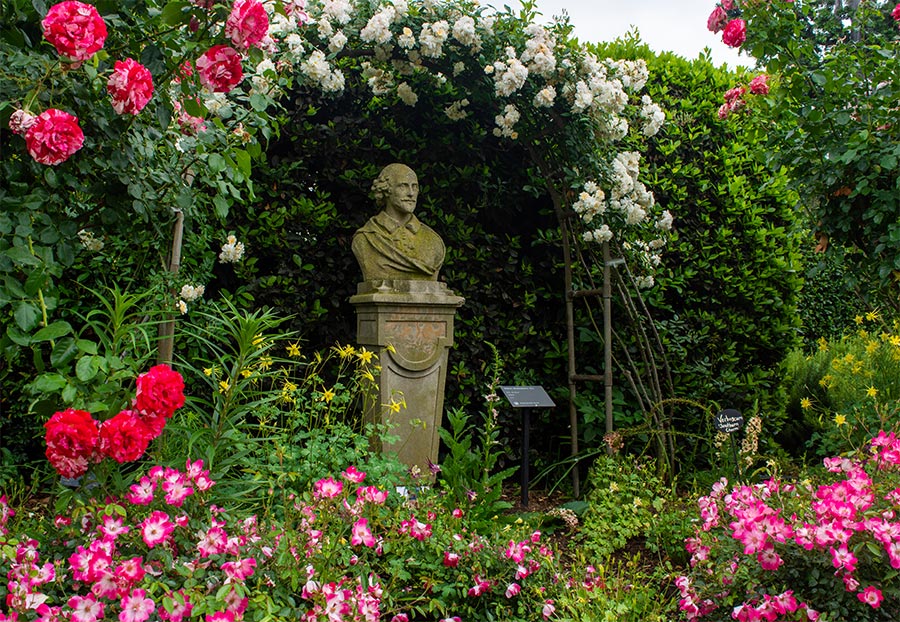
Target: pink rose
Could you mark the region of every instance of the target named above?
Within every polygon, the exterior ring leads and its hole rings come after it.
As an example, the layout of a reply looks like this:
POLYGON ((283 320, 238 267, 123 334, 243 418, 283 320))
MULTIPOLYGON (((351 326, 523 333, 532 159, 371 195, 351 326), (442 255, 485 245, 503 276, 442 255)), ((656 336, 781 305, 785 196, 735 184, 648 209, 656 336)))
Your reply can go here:
POLYGON ((181 374, 173 370, 167 365, 161 364, 153 367, 145 373, 139 375, 136 381, 137 388, 134 403, 135 409, 140 413, 152 413, 167 418, 171 418, 176 410, 184 405, 185 399, 183 392, 184 384, 181 374))
POLYGON ((196 62, 196 66, 201 84, 211 91, 227 93, 242 80, 243 76, 240 54, 233 48, 223 45, 216 45, 203 54, 196 62))
POLYGON ((99 434, 99 447, 101 453, 120 463, 135 461, 141 457, 146 450, 151 439, 150 433, 132 411, 123 411, 101 424, 99 434))
POLYGON ((752 94, 765 95, 769 93, 769 87, 767 83, 768 77, 766 74, 761 74, 753 78, 749 84, 749 89, 752 94))
POLYGON ((115 111, 119 114, 127 113, 136 115, 144 108, 149 101, 153 93, 153 85, 152 76, 147 68, 130 58, 123 61, 115 61, 114 70, 107 83, 107 89, 112 99, 112 105, 115 111))
POLYGON ((746 91, 745 87, 735 87, 730 89, 724 93, 724 99, 729 105, 733 105, 735 101, 742 99, 746 91))
POLYGON ((42 164, 55 165, 62 163, 82 147, 84 140, 84 135, 78 123, 78 119, 74 116, 57 109, 48 109, 39 115, 34 123, 27 131, 25 136, 27 149, 34 160, 42 164))
POLYGON ((900 3, 898 3, 893 10, 891 14, 892 18, 897 21, 900 21, 900 3))
POLYGON ((734 4, 733 0, 723 0, 721 3, 722 8, 727 11, 728 10, 733 10, 734 8, 734 4))
POLYGON ((84 61, 102 48, 108 33, 105 23, 94 6, 73 0, 67 0, 51 7, 42 23, 44 37, 55 47, 60 56, 73 61, 84 61))
POLYGON ((245 50, 263 40, 268 32, 269 24, 268 16, 262 4, 256 0, 236 0, 226 22, 225 35, 230 38, 236 48, 245 50))
POLYGON ((744 43, 746 36, 746 25, 743 19, 733 19, 726 24, 724 30, 722 39, 725 44, 731 47, 739 47, 744 43))
POLYGON ((708 30, 714 33, 717 33, 723 30, 728 21, 727 12, 720 6, 716 6, 708 18, 707 25, 708 30))
POLYGON ((23 110, 19 109, 14 111, 10 118, 9 125, 10 129, 17 135, 24 136, 29 128, 34 125, 37 120, 37 117, 23 110))

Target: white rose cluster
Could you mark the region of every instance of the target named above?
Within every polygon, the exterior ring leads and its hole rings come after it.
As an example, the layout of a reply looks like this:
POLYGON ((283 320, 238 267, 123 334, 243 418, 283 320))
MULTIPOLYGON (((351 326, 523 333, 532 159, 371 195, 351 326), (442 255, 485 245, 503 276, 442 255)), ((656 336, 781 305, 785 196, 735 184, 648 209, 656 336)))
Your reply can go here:
POLYGON ((511 46, 506 48, 507 58, 505 62, 501 61, 497 61, 492 65, 493 69, 491 72, 494 76, 496 95, 500 97, 508 97, 523 87, 528 77, 529 73, 528 69, 516 56, 516 50, 511 46))
POLYGON ((324 53, 319 50, 315 50, 310 54, 308 58, 301 63, 300 68, 301 72, 320 87, 325 92, 334 92, 343 91, 345 80, 343 73, 339 70, 333 69, 328 62, 324 53))
POLYGON ((468 113, 464 108, 470 104, 469 100, 465 98, 454 102, 443 111, 450 120, 455 121, 461 120, 467 117, 468 113))
POLYGON ((514 104, 509 104, 505 106, 503 113, 495 117, 495 122, 497 126, 493 130, 494 135, 498 137, 507 137, 513 139, 518 138, 518 133, 513 130, 514 125, 520 120, 520 113, 514 104))
POLYGON ((665 121, 665 113, 659 105, 653 102, 649 96, 645 95, 642 98, 642 105, 640 115, 644 121, 642 132, 644 136, 649 137, 655 136, 658 133, 665 121))
POLYGON ((393 5, 384 6, 372 16, 366 25, 360 32, 360 37, 362 41, 382 45, 390 41, 394 37, 389 26, 394 22, 396 15, 396 11, 393 5))
POLYGON ((236 263, 242 258, 245 250, 244 244, 238 241, 235 235, 228 235, 226 241, 226 242, 221 248, 219 259, 221 263, 236 263))
POLYGON ((415 106, 418 100, 418 96, 409 85, 407 82, 403 82, 398 85, 397 90, 398 97, 408 106, 415 106))

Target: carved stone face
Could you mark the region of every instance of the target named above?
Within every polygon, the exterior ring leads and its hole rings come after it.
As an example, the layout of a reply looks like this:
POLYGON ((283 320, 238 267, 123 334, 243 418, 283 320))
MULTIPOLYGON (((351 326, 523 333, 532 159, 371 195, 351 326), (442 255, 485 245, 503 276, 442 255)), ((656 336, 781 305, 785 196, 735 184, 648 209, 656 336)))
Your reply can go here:
POLYGON ((385 210, 393 216, 402 219, 413 213, 416 207, 419 188, 416 175, 411 169, 406 168, 395 171, 389 180, 389 189, 385 201, 385 210))

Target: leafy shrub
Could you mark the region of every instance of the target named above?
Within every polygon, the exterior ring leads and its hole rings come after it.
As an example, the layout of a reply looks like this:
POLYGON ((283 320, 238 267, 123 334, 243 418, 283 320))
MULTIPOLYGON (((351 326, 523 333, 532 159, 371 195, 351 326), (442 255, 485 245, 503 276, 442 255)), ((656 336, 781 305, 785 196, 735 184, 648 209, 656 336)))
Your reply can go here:
POLYGON ((858 332, 836 340, 819 339, 817 349, 812 355, 800 350, 793 352, 787 360, 785 381, 789 394, 789 411, 805 422, 808 433, 806 446, 819 456, 859 447, 879 429, 894 429, 897 413, 900 408, 900 380, 897 363, 900 359, 900 324, 885 326, 876 310, 855 316, 858 332))
POLYGON ((656 469, 650 462, 621 457, 603 455, 597 458, 590 470, 588 480, 589 490, 587 494, 588 507, 582 518, 583 524, 582 534, 584 548, 602 560, 624 548, 632 540, 639 538, 643 539, 649 531, 656 515, 666 507, 667 491, 656 475, 656 469))

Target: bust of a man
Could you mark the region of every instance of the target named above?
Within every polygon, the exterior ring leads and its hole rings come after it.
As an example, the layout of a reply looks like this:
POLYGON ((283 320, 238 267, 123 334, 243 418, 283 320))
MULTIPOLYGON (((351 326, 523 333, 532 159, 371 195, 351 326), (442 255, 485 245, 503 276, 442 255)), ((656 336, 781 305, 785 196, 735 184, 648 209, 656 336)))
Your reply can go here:
POLYGON ((352 249, 363 273, 363 281, 386 280, 427 280, 436 281, 445 256, 445 248, 440 236, 414 216, 418 194, 418 185, 416 173, 406 165, 395 163, 385 167, 373 182, 372 189, 377 206, 382 208, 381 212, 369 219, 353 236, 352 249))

